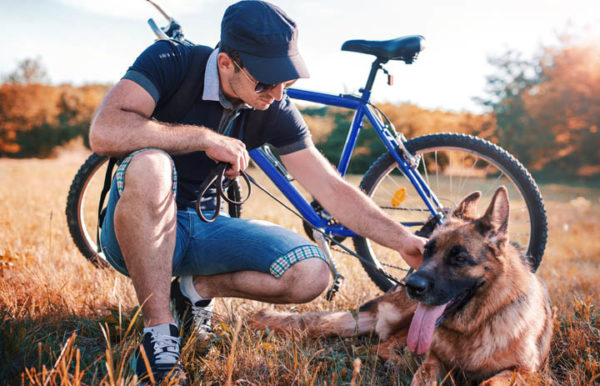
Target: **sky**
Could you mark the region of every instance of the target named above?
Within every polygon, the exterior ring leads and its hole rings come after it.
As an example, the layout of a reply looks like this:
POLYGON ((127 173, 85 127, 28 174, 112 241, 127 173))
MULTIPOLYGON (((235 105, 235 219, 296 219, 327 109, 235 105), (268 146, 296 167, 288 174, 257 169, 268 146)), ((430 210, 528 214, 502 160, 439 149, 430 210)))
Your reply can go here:
MULTIPOLYGON (((373 57, 339 50, 344 41, 353 39, 384 40, 410 35, 423 35, 426 39, 426 48, 414 63, 390 62, 386 67, 394 76, 394 85, 389 87, 381 74, 376 81, 373 92, 375 102, 413 103, 425 108, 458 111, 483 112, 482 108, 472 98, 484 95, 486 79, 495 69, 488 64, 487 57, 500 55, 510 49, 522 52, 524 57, 532 57, 544 45, 556 45, 558 33, 568 30, 583 35, 600 36, 600 0, 421 0, 417 1, 385 0, 272 0, 297 22, 299 29, 299 48, 311 74, 311 78, 297 82, 295 87, 335 94, 355 92, 365 84, 373 57)), ((0 0, 0 76, 13 71, 19 61, 26 58, 40 58, 53 84, 116 83, 139 53, 155 39, 146 21, 151 17, 161 26, 166 20, 145 0, 0 0)), ((214 45, 219 41, 220 21, 225 10, 233 1, 211 0, 155 0, 181 24, 187 38, 197 44, 214 45)))

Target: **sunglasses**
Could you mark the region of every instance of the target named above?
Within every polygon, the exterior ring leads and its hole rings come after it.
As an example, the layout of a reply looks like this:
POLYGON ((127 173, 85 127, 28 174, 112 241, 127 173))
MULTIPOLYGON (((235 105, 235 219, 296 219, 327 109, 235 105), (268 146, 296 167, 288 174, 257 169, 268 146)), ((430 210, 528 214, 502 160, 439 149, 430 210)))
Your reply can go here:
MULTIPOLYGON (((243 69, 235 60, 231 60, 234 64, 244 75, 250 82, 254 84, 255 87, 254 90, 256 93, 260 93, 270 91, 282 83, 272 84, 266 84, 253 79, 247 74, 245 69, 243 69)), ((293 85, 297 81, 294 79, 283 83, 285 89, 293 85)))

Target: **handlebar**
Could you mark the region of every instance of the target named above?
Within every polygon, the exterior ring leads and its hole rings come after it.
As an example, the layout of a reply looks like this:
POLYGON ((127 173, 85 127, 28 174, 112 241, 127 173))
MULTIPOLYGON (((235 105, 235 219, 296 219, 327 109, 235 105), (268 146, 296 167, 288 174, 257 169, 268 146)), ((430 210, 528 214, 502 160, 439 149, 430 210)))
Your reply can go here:
POLYGON ((156 23, 152 18, 148 19, 148 24, 159 40, 173 40, 186 45, 192 45, 192 43, 185 39, 182 29, 180 24, 175 21, 174 18, 170 17, 160 6, 151 0, 145 0, 152 5, 168 20, 169 24, 165 27, 159 27, 156 23))
POLYGON ((154 20, 151 17, 149 20, 148 18, 148 23, 153 32, 154 32, 159 40, 168 40, 170 39, 160 27, 158 27, 154 20))

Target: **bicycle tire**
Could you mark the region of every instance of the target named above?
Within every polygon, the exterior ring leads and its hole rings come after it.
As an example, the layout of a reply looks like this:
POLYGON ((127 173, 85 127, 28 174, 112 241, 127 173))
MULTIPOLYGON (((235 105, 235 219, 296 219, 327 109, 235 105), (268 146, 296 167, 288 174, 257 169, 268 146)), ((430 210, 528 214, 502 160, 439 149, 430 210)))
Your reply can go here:
MULTIPOLYGON (((92 153, 80 167, 73 179, 69 189, 65 211, 69 232, 73 241, 82 255, 95 266, 101 268, 109 266, 102 252, 98 250, 96 239, 96 231, 98 215, 99 193, 104 182, 105 174, 105 166, 109 157, 92 153)), ((235 180, 230 183, 227 192, 228 198, 239 202, 242 196, 239 184, 235 180)), ((242 212, 241 205, 228 204, 228 212, 231 217, 240 217, 242 212)), ((109 200, 107 196, 104 205, 109 200)))
MULTIPOLYGON (((527 246, 523 251, 529 260, 532 271, 538 270, 547 240, 547 224, 545 208, 539 189, 530 174, 519 161, 505 150, 490 142, 470 135, 445 133, 417 137, 406 142, 406 147, 411 154, 421 155, 418 170, 446 209, 452 209, 465 196, 474 190, 484 190, 481 205, 487 205, 491 196, 500 185, 508 185, 511 202, 511 212, 510 239, 527 246), (454 193, 454 177, 461 183, 454 193), (445 186, 441 190, 440 179, 445 186), (448 181, 451 187, 448 192, 448 181)), ((391 154, 385 152, 370 166, 360 183, 360 188, 387 212, 403 212, 403 216, 421 217, 420 223, 427 221, 424 217, 430 215, 422 201, 406 177, 399 170, 391 154), (389 189, 392 185, 406 197, 400 206, 395 208, 382 204, 389 196, 389 189), (412 203, 406 200, 412 195, 412 203)), ((353 239, 356 251, 368 261, 376 266, 381 267, 385 250, 381 248, 378 256, 371 241, 361 236, 353 239)), ((370 265, 360 262, 370 278, 382 290, 386 291, 394 284, 370 265)), ((398 261, 398 255, 395 251, 388 256, 398 261)))

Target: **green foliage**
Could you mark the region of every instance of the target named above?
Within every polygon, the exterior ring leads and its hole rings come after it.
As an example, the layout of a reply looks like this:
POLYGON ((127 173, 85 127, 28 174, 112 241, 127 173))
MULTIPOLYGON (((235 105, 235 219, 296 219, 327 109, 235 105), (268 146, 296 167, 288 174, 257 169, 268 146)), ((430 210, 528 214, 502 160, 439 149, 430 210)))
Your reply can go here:
POLYGON ((532 120, 525 107, 524 94, 533 86, 541 81, 541 71, 537 60, 524 60, 519 52, 510 50, 502 55, 489 58, 489 63, 496 68, 496 73, 487 77, 486 91, 488 95, 487 99, 480 98, 476 99, 483 105, 491 109, 495 115, 497 127, 496 135, 498 139, 498 144, 516 156, 526 166, 531 164, 531 154, 530 149, 540 137, 531 130, 532 120))
POLYGON ((87 138, 89 123, 81 123, 74 125, 61 125, 53 126, 45 123, 30 130, 17 132, 17 138, 16 142, 20 146, 19 157, 34 157, 45 158, 51 156, 53 150, 57 147, 65 144, 75 138, 80 136, 87 138))
MULTIPOLYGON (((363 120, 363 126, 360 131, 357 142, 351 161, 348 172, 351 173, 364 173, 372 162, 386 149, 368 121, 363 120)), ((334 127, 326 141, 316 145, 319 150, 324 154, 327 159, 335 165, 338 165, 343 147, 346 141, 349 129, 352 123, 353 115, 352 111, 344 110, 337 110, 329 113, 334 115, 334 127)))
POLYGON ((314 116, 323 117, 329 112, 329 108, 326 106, 322 106, 324 107, 306 107, 302 109, 302 114, 306 116, 314 116))

